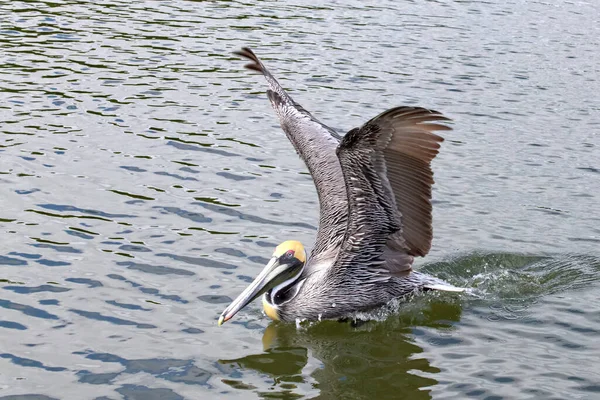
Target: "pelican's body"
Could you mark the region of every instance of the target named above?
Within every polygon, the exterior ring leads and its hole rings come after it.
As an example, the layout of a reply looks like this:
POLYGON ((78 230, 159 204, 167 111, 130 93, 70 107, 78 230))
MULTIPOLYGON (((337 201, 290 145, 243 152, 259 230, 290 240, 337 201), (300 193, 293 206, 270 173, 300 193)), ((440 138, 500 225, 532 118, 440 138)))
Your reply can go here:
POLYGON ((278 246, 270 262, 249 287, 223 311, 218 324, 225 322, 251 301, 263 294, 263 308, 270 318, 283 321, 329 319, 343 318, 358 311, 368 310, 384 305, 394 299, 427 289, 463 291, 438 279, 410 269, 415 256, 425 256, 430 249, 432 237, 431 218, 431 186, 433 182, 430 163, 437 153, 442 139, 432 131, 451 129, 434 122, 449 120, 437 112, 416 107, 397 107, 380 114, 359 128, 352 129, 343 137, 316 119, 288 95, 251 50, 246 48, 237 54, 252 60, 247 68, 261 72, 269 84, 268 97, 280 120, 282 128, 311 173, 319 196, 320 218, 316 241, 308 258, 300 242, 288 241, 278 246))

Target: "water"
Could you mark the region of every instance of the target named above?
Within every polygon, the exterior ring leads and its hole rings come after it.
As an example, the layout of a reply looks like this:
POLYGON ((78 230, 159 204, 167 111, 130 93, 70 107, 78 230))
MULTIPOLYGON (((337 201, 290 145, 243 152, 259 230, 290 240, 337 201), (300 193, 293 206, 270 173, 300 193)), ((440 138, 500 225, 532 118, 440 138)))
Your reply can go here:
POLYGON ((600 397, 600 302, 599 120, 600 11, 594 2, 383 2, 367 7, 361 2, 328 3, 232 2, 130 2, 109 0, 92 2, 2 2, 0 22, 0 226, 0 399, 162 399, 233 398, 592 399, 600 397), (278 242, 293 238, 311 246, 318 214, 315 191, 303 165, 283 135, 266 98, 264 80, 242 69, 243 62, 230 53, 245 45, 254 48, 299 103, 342 133, 391 106, 417 104, 439 110, 456 121, 434 166, 436 176, 433 250, 418 266, 453 283, 473 287, 473 294, 420 296, 383 319, 356 326, 330 321, 299 327, 269 323, 255 303, 219 329, 215 324, 221 310, 259 271, 278 242))

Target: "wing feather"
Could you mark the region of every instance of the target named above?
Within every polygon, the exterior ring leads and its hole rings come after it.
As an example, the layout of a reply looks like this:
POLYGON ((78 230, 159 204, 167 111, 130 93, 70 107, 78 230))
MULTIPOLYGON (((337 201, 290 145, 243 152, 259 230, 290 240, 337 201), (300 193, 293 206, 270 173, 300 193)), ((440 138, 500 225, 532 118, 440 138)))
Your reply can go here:
POLYGON ((280 121, 281 127, 299 155, 306 165, 314 181, 319 199, 320 209, 320 220, 315 245, 311 252, 311 256, 323 254, 334 257, 337 250, 341 244, 346 226, 347 212, 347 202, 346 191, 340 164, 335 152, 341 138, 337 132, 319 121, 290 97, 279 83, 251 49, 245 47, 233 53, 251 61, 246 68, 263 74, 268 84, 267 95, 280 121))
MULTIPOLYGON (((380 114, 359 128, 353 129, 343 138, 337 151, 347 187, 349 221, 343 246, 372 249, 371 258, 383 260, 388 271, 392 274, 402 274, 410 270, 414 256, 424 256, 429 252, 433 236, 432 223, 431 189, 434 182, 430 163, 438 153, 443 138, 432 132, 452 129, 437 122, 450 120, 438 112, 416 107, 397 107, 380 114), (356 235, 364 231, 371 232, 366 235, 356 235)), ((340 265, 349 264, 342 251, 338 257, 340 265)))
POLYGON ((450 120, 438 112, 416 107, 397 107, 384 112, 360 127, 352 130, 342 139, 337 132, 319 121, 289 96, 252 50, 243 48, 235 54, 251 60, 245 67, 263 74, 269 86, 267 95, 280 120, 282 128, 311 173, 319 197, 320 209, 319 229, 311 257, 322 254, 339 259, 338 250, 342 245, 365 258, 374 257, 391 273, 398 275, 410 271, 414 256, 425 256, 429 251, 432 242, 431 187, 434 182, 430 162, 437 155, 443 138, 433 132, 452 129, 439 123, 450 120))

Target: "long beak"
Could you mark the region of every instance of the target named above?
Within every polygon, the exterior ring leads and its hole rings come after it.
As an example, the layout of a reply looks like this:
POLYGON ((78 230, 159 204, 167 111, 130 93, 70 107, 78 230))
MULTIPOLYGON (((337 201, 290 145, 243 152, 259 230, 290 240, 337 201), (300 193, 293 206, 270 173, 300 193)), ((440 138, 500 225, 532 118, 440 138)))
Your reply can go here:
POLYGON ((218 321, 219 326, 230 319, 239 311, 255 299, 273 287, 273 278, 278 274, 273 272, 275 272, 279 266, 279 260, 277 257, 273 257, 261 272, 247 288, 223 311, 218 321))

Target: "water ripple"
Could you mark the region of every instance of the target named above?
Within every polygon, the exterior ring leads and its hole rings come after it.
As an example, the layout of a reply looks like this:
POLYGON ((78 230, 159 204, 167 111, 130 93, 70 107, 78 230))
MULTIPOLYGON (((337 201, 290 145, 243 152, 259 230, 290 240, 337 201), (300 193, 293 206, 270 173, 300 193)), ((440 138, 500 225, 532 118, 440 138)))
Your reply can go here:
POLYGON ((159 275, 167 275, 171 274, 175 275, 192 276, 196 273, 187 270, 169 267, 163 266, 146 264, 131 262, 117 262, 116 265, 124 266, 129 269, 136 270, 148 273, 159 275))
POLYGON ((132 321, 110 316, 106 316, 96 312, 74 309, 67 310, 81 316, 87 318, 95 320, 108 322, 115 325, 131 325, 136 327, 140 329, 153 329, 157 327, 151 324, 139 323, 132 321))
POLYGON ((53 314, 47 312, 41 309, 29 306, 24 304, 12 302, 13 301, 0 299, 0 307, 12 310, 18 311, 28 316, 38 318, 58 320, 60 318, 53 314))
POLYGON ((1 1, 0 64, 0 182, 3 188, 0 221, 2 227, 0 341, 3 350, 1 386, 4 399, 96 398, 167 399, 198 398, 384 398, 401 394, 407 398, 591 398, 597 395, 599 257, 598 170, 599 87, 598 10, 592 2, 550 3, 396 2, 293 3, 77 1, 31 2, 1 1), (221 309, 251 281, 278 243, 292 237, 310 246, 318 221, 318 198, 308 172, 284 134, 268 101, 264 79, 243 69, 243 62, 230 53, 244 45, 255 49, 294 99, 341 133, 392 106, 417 105, 438 109, 454 121, 434 165, 434 241, 429 256, 416 267, 472 289, 471 294, 418 296, 381 316, 383 320, 360 324, 329 322, 299 327, 269 323, 255 301, 222 328, 215 326, 221 309))
POLYGON ((0 358, 9 359, 13 363, 25 367, 39 368, 51 372, 57 372, 66 371, 68 368, 60 367, 49 367, 38 361, 30 359, 19 357, 11 354, 5 353, 0 354, 0 358))

